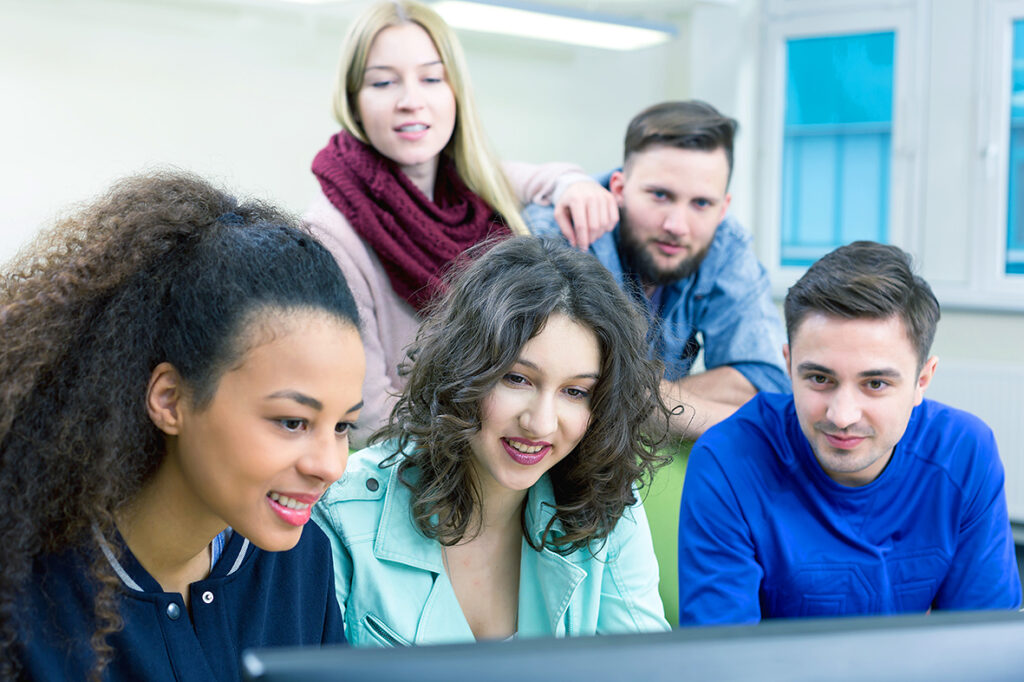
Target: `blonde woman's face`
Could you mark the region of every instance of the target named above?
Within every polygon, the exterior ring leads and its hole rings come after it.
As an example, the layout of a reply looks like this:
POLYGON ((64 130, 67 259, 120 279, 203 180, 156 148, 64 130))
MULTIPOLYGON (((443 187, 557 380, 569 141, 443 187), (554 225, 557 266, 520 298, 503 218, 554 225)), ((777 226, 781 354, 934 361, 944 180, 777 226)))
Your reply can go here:
POLYGON ((439 54, 431 38, 420 25, 407 23, 382 29, 375 38, 369 51, 362 86, 357 95, 357 114, 370 143, 378 152, 398 164, 407 175, 413 178, 433 175, 436 171, 439 155, 448 143, 454 131, 456 116, 456 101, 439 54))

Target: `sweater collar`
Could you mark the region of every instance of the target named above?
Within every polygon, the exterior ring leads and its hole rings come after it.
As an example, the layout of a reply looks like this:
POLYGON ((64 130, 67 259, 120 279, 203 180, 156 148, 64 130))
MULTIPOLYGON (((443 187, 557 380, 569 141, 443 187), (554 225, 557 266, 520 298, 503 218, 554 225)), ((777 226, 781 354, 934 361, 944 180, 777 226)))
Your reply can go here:
MULTIPOLYGON (((164 592, 158 583, 139 562, 116 529, 113 543, 117 549, 117 553, 94 527, 94 535, 106 559, 124 586, 135 592, 164 592)), ((251 543, 238 533, 232 533, 227 541, 220 557, 207 579, 225 577, 237 572, 251 552, 251 543)))

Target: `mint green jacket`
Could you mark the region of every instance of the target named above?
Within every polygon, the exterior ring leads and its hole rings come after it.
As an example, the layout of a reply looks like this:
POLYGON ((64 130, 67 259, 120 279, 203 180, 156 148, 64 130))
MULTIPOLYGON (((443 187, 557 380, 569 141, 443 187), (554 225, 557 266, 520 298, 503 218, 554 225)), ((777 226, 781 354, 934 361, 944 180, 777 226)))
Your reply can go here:
MULTIPOLYGON (((441 544, 420 534, 410 515, 411 491, 397 480, 397 465, 382 470, 376 465, 390 451, 380 444, 352 455, 344 476, 329 489, 312 513, 332 543, 337 595, 348 641, 355 646, 396 646, 474 641, 474 636, 462 612, 443 565, 441 544)), ((537 552, 524 539, 521 556, 517 636, 570 636, 669 630, 658 591, 659 575, 648 524, 641 502, 629 508, 596 554, 582 548, 565 557, 547 549, 537 552)), ((546 474, 529 490, 525 514, 528 529, 536 544, 552 514, 553 489, 546 474)), ((561 530, 556 522, 551 532, 561 530)))

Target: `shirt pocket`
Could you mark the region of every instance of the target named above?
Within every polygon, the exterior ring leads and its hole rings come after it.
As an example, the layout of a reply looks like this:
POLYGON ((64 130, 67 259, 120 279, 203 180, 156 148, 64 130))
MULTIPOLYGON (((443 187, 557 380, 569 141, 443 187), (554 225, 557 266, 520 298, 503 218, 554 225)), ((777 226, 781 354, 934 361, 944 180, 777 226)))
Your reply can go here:
POLYGON ((409 646, 411 643, 403 638, 380 619, 368 612, 363 619, 363 625, 367 631, 380 646, 387 647, 394 647, 409 646))

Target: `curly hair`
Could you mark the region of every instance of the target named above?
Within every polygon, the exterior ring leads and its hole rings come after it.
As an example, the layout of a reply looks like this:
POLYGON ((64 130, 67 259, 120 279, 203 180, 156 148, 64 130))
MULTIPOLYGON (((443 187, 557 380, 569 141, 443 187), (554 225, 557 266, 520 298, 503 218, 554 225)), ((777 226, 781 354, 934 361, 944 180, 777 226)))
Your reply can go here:
POLYGON ((122 627, 117 604, 119 581, 98 546, 115 547, 115 514, 129 503, 157 469, 165 454, 164 438, 146 414, 145 395, 151 371, 161 362, 170 362, 181 374, 197 407, 212 398, 221 374, 245 352, 247 321, 258 311, 320 309, 358 328, 358 314, 344 278, 328 251, 287 216, 261 202, 242 202, 189 174, 165 170, 122 180, 98 201, 57 222, 5 268, 0 283, 0 544, 6 552, 0 577, 0 678, 11 678, 21 666, 15 651, 20 613, 16 596, 30 578, 35 558, 73 548, 85 557, 97 588, 94 604, 96 627, 90 641, 97 660, 91 676, 97 679, 114 654, 105 637, 122 627))
MULTIPOLYGON (((409 352, 408 381, 387 424, 373 436, 375 441, 391 440, 396 450, 381 466, 395 465, 400 451, 407 454, 398 464, 400 479, 413 491, 412 515, 421 532, 449 547, 478 531, 480 495, 471 473, 470 439, 481 429, 480 402, 516 362, 525 343, 540 333, 551 314, 561 313, 595 333, 601 356, 599 379, 591 395, 591 425, 575 449, 549 471, 556 502, 555 513, 542 535, 541 545, 565 555, 607 537, 627 507, 636 502, 635 490, 645 487, 656 468, 668 459, 656 453, 667 428, 669 413, 660 396, 661 363, 648 359, 645 319, 636 302, 625 295, 612 276, 595 258, 555 241, 516 236, 496 246, 487 243, 477 248, 490 250, 469 264, 451 283, 448 292, 436 302, 409 352), (565 533, 555 537, 550 531, 557 519, 565 533), (653 422, 660 426, 654 434, 649 430, 653 422)), ((534 545, 524 526, 524 536, 534 545)))

